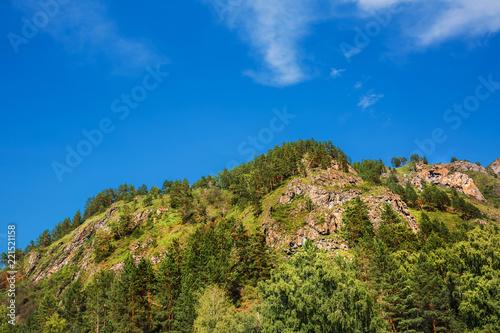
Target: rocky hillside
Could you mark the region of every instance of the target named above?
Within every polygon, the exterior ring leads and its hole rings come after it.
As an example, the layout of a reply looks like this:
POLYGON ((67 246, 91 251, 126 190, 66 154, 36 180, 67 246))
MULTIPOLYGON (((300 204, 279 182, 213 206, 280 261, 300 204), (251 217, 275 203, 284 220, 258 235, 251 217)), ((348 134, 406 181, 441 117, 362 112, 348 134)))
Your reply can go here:
MULTIPOLYGON (((307 168, 303 174, 292 177, 276 190, 264 197, 262 201, 263 211, 258 217, 248 208, 243 210, 234 207, 227 211, 227 215, 242 219, 254 230, 262 230, 269 245, 286 253, 293 253, 309 240, 319 247, 328 251, 348 250, 348 245, 342 237, 343 213, 347 202, 359 196, 367 205, 370 219, 376 230, 381 222, 381 210, 386 203, 407 223, 407 227, 416 233, 419 229, 416 217, 412 211, 399 195, 392 192, 388 187, 365 182, 358 176, 355 170, 349 167, 348 172, 342 171, 335 159, 325 170, 319 168, 307 168)), ((138 230, 147 226, 150 230, 118 240, 109 239, 113 249, 112 255, 102 262, 96 262, 96 241, 99 235, 108 233, 112 225, 122 219, 123 202, 116 203, 103 213, 90 219, 71 233, 43 250, 33 250, 21 264, 22 278, 37 283, 56 274, 62 270, 71 270, 73 280, 82 274, 86 279, 100 269, 109 269, 120 271, 123 265, 123 258, 130 252, 138 262, 142 257, 149 258, 153 264, 157 263, 163 254, 166 245, 174 237, 183 238, 193 230, 194 224, 183 224, 178 212, 170 207, 168 195, 155 200, 151 207, 143 207, 143 197, 137 197, 133 215, 133 228, 138 230)), ((468 162, 459 161, 448 164, 429 165, 417 164, 416 169, 399 177, 402 186, 409 182, 417 189, 422 190, 422 180, 447 188, 453 188, 471 198, 483 202, 481 209, 491 217, 498 217, 498 211, 487 200, 475 184, 473 177, 465 173, 480 174, 489 179, 496 179, 488 172, 495 169, 495 162, 487 169, 468 162)), ((207 213, 219 212, 221 207, 208 207, 207 213)))
MULTIPOLYGON (((57 298, 70 296, 69 286, 95 286, 96 277, 108 272, 117 278, 140 266, 142 270, 159 271, 165 262, 172 264, 173 249, 191 254, 178 254, 177 259, 190 272, 189 260, 203 256, 204 251, 209 251, 207 262, 193 270, 198 277, 223 279, 235 302, 256 300, 254 289, 259 279, 267 278, 272 265, 271 260, 281 261, 314 248, 323 250, 327 256, 352 259, 356 252, 352 247, 369 244, 376 238, 390 248, 416 248, 418 242, 432 240, 431 233, 436 231, 445 243, 458 240, 475 225, 499 224, 500 220, 500 180, 497 173, 498 159, 487 168, 464 161, 433 165, 411 162, 397 168, 385 167, 381 160, 351 163, 346 154, 329 142, 319 143, 313 140, 306 140, 277 147, 253 161, 212 176, 203 177, 193 185, 186 181, 165 181, 162 189, 121 185, 115 189, 107 189, 88 200, 82 217, 79 210, 71 222, 69 218, 61 222, 51 231, 46 231, 19 256, 17 278, 23 304, 19 314, 20 322, 34 317, 47 290, 57 298), (225 273, 219 276, 205 266, 224 261, 225 273), (222 247, 226 257, 217 257, 222 247), (204 243, 205 250, 198 249, 198 243, 204 243), (259 261, 255 266, 247 256, 259 261), (354 219, 350 214, 353 210, 358 214, 354 219), (237 276, 238 283, 231 277, 237 276)), ((8 274, 5 268, 0 274, 0 288, 7 288, 8 274)), ((145 303, 156 305, 162 300, 149 300, 145 303)))
POLYGON ((370 219, 376 230, 380 224, 383 205, 387 203, 406 221, 409 228, 415 232, 419 229, 416 220, 406 205, 397 194, 382 186, 372 186, 365 183, 351 167, 348 173, 340 171, 337 164, 333 163, 327 170, 308 170, 307 175, 291 179, 288 183, 264 200, 265 213, 259 220, 269 245, 290 252, 304 245, 306 240, 310 240, 317 246, 328 251, 349 249, 346 243, 341 237, 343 212, 345 208, 345 203, 359 196, 368 206, 370 219), (294 221, 292 226, 288 223, 282 222, 294 221), (283 214, 288 217, 283 220, 283 214))
MULTIPOLYGON (((401 217, 415 233, 418 229, 417 221, 399 195, 393 193, 386 187, 365 183, 351 167, 348 172, 340 171, 337 163, 333 162, 326 170, 317 169, 308 169, 304 175, 293 177, 263 199, 263 211, 257 218, 249 208, 242 210, 235 208, 228 212, 228 216, 242 218, 250 228, 261 230, 264 234, 268 245, 288 253, 292 253, 309 239, 320 248, 330 251, 339 250, 348 250, 347 244, 341 235, 342 227, 342 216, 346 202, 359 197, 367 204, 371 221, 377 229, 381 219, 381 209, 387 202, 401 217)), ((34 283, 38 283, 63 271, 71 271, 73 280, 82 275, 86 280, 101 269, 111 269, 119 272, 123 265, 123 258, 130 252, 138 263, 142 257, 149 258, 154 265, 162 258, 167 245, 173 237, 186 237, 196 225, 190 224, 183 224, 178 212, 170 207, 168 197, 154 200, 153 206, 143 207, 143 197, 138 197, 133 214, 133 226, 134 230, 149 229, 145 232, 134 234, 120 240, 108 239, 114 252, 103 262, 96 262, 97 241, 100 236, 109 232, 113 225, 121 220, 125 203, 121 202, 116 203, 106 211, 90 219, 71 233, 42 250, 33 250, 22 264, 22 278, 34 283)), ((219 207, 208 207, 208 214, 219 211, 219 207)))

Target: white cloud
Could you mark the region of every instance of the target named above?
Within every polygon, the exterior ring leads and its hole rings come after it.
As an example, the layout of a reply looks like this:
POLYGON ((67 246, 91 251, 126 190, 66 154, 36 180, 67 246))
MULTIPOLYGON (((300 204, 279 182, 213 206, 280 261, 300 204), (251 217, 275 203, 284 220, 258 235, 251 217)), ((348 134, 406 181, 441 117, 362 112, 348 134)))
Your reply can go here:
MULTIPOLYGON (((308 71, 302 60, 306 57, 301 46, 302 41, 309 35, 312 23, 328 19, 340 19, 335 10, 346 3, 355 3, 357 8, 349 15, 364 16, 393 5, 399 5, 402 10, 398 16, 404 17, 404 21, 410 28, 404 29, 401 38, 411 43, 416 42, 421 47, 438 44, 448 39, 463 36, 482 36, 500 31, 500 1, 496 0, 273 0, 202 0, 209 4, 216 13, 218 18, 231 28, 239 31, 262 62, 262 67, 257 70, 248 70, 244 72, 258 82, 268 85, 279 86, 293 85, 309 78, 308 71), (330 4, 331 12, 318 9, 322 4, 324 10, 326 2, 330 4)), ((341 72, 332 71, 332 77, 338 77, 341 72)), ((347 18, 344 12, 343 18, 347 18)))
POLYGON ((416 39, 420 45, 424 47, 440 43, 449 39, 462 36, 475 37, 500 31, 500 1, 494 0, 348 0, 356 3, 362 11, 370 11, 379 10, 395 4, 412 9, 401 12, 401 14, 409 24, 410 28, 405 31, 405 34, 416 39))
POLYGON ((461 35, 472 37, 496 32, 500 30, 500 1, 490 0, 454 0, 454 2, 450 2, 450 7, 442 11, 442 12, 427 29, 424 29, 417 35, 422 45, 428 45, 441 42, 447 39, 461 35))
POLYGON ((342 76, 342 73, 346 71, 346 69, 338 69, 332 68, 330 73, 330 77, 336 79, 334 78, 338 78, 342 76))
POLYGON ((358 90, 362 88, 363 86, 363 82, 361 81, 357 81, 359 82, 356 82, 353 88, 355 89, 353 90, 358 90))
MULTIPOLYGON (((98 1, 88 0, 84 2, 71 1, 66 4, 61 4, 56 14, 51 17, 44 30, 56 40, 64 45, 68 52, 74 54, 81 54, 87 57, 87 61, 92 61, 92 57, 105 55, 113 65, 115 73, 127 75, 144 68, 149 65, 165 64, 168 60, 158 53, 150 42, 129 37, 122 34, 113 20, 108 16, 106 7, 98 1)), ((30 15, 41 10, 35 1, 31 0, 18 1, 16 5, 30 15)))
POLYGON ((382 98, 385 96, 382 94, 377 94, 372 90, 366 94, 361 97, 360 100, 357 105, 362 111, 365 111, 376 103, 382 98))
POLYGON ((302 62, 305 57, 299 43, 309 34, 310 24, 314 21, 318 20, 321 16, 315 8, 314 0, 309 1, 303 0, 257 0, 249 1, 231 0, 218 0, 210 3, 215 8, 219 18, 223 19, 228 26, 239 31, 245 40, 249 42, 253 49, 263 61, 264 67, 258 70, 246 70, 246 74, 261 83, 274 86, 285 86, 295 84, 308 78, 302 62))

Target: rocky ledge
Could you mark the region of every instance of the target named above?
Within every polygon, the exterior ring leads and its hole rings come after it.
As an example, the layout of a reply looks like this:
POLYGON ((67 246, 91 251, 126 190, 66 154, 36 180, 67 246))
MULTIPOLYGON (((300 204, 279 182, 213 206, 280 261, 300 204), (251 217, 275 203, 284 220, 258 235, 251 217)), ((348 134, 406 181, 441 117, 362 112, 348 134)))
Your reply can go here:
POLYGON ((482 166, 480 165, 465 161, 455 161, 455 162, 447 164, 446 165, 450 172, 461 172, 470 171, 479 172, 484 174, 488 174, 487 170, 482 166))
POLYGON ((419 164, 417 167, 416 177, 412 178, 412 185, 422 190, 421 180, 443 186, 449 188, 453 188, 462 193, 472 196, 481 201, 486 201, 484 197, 475 184, 472 178, 465 174, 460 172, 451 172, 444 164, 430 165, 419 164))

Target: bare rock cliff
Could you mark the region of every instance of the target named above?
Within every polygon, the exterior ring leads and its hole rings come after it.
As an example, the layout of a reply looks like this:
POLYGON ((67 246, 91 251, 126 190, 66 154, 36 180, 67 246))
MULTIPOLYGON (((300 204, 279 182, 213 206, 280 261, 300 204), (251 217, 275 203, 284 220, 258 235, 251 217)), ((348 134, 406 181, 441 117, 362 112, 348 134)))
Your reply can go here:
POLYGON ((422 179, 429 183, 433 183, 439 185, 449 188, 453 188, 462 193, 473 196, 481 201, 486 201, 484 197, 479 190, 472 179, 467 175, 460 172, 451 172, 444 164, 430 165, 419 164, 417 167, 417 173, 416 177, 412 179, 412 185, 422 190, 422 186, 420 180, 422 179))

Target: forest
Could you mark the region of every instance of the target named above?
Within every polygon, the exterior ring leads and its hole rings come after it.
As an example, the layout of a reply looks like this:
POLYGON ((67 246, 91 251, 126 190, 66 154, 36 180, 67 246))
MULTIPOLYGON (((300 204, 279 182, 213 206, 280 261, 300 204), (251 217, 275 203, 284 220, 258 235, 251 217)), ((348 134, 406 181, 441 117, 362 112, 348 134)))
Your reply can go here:
MULTIPOLYGON (((44 232, 24 249, 15 250, 21 273, 17 278, 17 325, 9 324, 7 303, 8 267, 4 267, 0 280, 2 290, 0 332, 500 332, 500 230, 497 221, 482 206, 497 212, 497 206, 480 204, 458 191, 422 181, 420 190, 410 183, 402 184, 397 168, 429 163, 424 157, 394 158, 392 169, 379 160, 353 161, 339 148, 329 142, 319 142, 312 139, 282 144, 233 169, 202 177, 191 185, 187 180, 165 180, 161 187, 134 186, 126 184, 106 189, 86 201, 83 214, 79 211, 44 232), (305 179, 315 172, 321 174, 331 169, 334 164, 341 175, 357 173, 363 183, 339 190, 359 190, 367 196, 377 195, 382 189, 398 196, 416 218, 419 229, 414 233, 403 217, 388 202, 380 206, 380 222, 374 225, 365 195, 358 196, 342 205, 341 227, 335 234, 346 245, 346 250, 327 251, 308 239, 293 251, 272 247, 266 240, 268 230, 261 221, 278 216, 280 206, 267 204, 294 179, 305 179), (31 257, 47 261, 32 270, 42 269, 84 230, 100 221, 105 221, 106 227, 100 227, 83 242, 88 248, 77 248, 74 262, 35 282, 27 269, 31 257), (134 256, 130 247, 136 240, 142 240, 150 236, 149 247, 154 255, 134 256), (142 224, 136 223, 138 213, 149 212, 142 224), (159 216, 155 211, 164 208, 169 211, 159 216), (92 268, 92 272, 80 269, 82 265, 92 268)), ((296 197, 292 200, 305 201, 304 210, 313 211, 315 207, 309 198, 296 197)), ((296 226, 292 214, 280 214, 283 223, 296 226)), ((3 266, 8 263, 5 252, 1 257, 3 266)))

